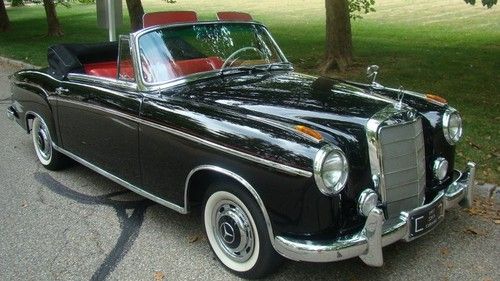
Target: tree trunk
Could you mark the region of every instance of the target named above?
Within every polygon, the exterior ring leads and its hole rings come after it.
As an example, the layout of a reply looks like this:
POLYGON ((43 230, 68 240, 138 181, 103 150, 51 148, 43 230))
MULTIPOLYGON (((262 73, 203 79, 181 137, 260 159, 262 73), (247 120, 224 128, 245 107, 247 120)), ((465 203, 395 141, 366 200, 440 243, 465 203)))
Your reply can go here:
POLYGON ((320 70, 324 73, 330 70, 338 70, 343 71, 353 63, 351 26, 348 8, 348 0, 325 0, 326 16, 326 30, 325 61, 320 70))
POLYGON ((10 22, 6 11, 5 5, 3 0, 0 0, 0 32, 3 32, 8 30, 10 26, 10 22))
POLYGON ((60 36, 64 35, 64 33, 58 19, 55 7, 53 0, 43 0, 47 20, 48 28, 48 36, 60 36))
POLYGON ((143 6, 142 5, 141 0, 126 0, 127 7, 130 19, 131 27, 132 30, 135 31, 142 29, 143 23, 142 19, 144 12, 143 6))

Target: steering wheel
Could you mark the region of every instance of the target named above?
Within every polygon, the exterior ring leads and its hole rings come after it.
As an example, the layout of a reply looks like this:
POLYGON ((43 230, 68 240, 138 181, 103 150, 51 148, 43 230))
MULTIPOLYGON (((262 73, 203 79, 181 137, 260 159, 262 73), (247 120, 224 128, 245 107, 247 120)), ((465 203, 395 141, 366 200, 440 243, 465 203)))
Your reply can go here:
POLYGON ((222 70, 228 66, 231 66, 237 59, 235 60, 236 57, 241 53, 247 51, 253 51, 259 54, 263 60, 264 58, 267 63, 269 63, 270 62, 268 57, 260 50, 254 47, 244 47, 239 49, 234 52, 227 58, 226 59, 221 67, 222 70))

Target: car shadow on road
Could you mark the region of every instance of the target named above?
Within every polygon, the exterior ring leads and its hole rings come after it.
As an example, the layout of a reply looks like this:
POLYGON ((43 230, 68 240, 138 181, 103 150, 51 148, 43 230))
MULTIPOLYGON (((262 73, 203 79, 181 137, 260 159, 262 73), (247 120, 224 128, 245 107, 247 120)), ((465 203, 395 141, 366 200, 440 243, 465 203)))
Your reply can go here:
MULTIPOLYGON (((157 204, 147 199, 136 200, 138 196, 132 196, 132 201, 119 199, 125 195, 131 193, 129 190, 121 188, 117 191, 114 187, 110 193, 108 185, 103 185, 102 188, 97 188, 105 194, 99 195, 90 195, 77 191, 46 172, 35 172, 34 176, 35 180, 52 192, 83 205, 101 205, 113 208, 120 223, 120 234, 114 246, 91 277, 91 280, 105 280, 113 271, 131 248, 139 235, 148 208, 157 204)), ((176 228, 176 231, 181 232, 178 236, 185 237, 191 243, 198 241, 206 241, 200 221, 199 217, 200 213, 200 209, 194 209, 190 215, 182 217, 185 223, 176 228), (193 228, 196 228, 195 235, 193 233, 193 228)), ((271 279, 279 280, 284 275, 294 274, 300 272, 302 276, 305 272, 314 275, 314 272, 321 272, 320 268, 325 269, 325 264, 315 264, 298 262, 286 261, 283 266, 271 279)), ((355 267, 359 268, 364 266, 362 262, 355 259, 335 263, 335 273, 345 277, 345 269, 355 267)), ((168 221, 171 214, 177 217, 172 220, 177 221, 180 215, 171 211, 165 209, 162 213, 166 216, 147 216, 152 218, 154 224, 162 224, 166 218, 168 221)), ((97 185, 91 184, 95 189, 97 185)), ((115 185, 111 180, 110 184, 115 185)), ((220 270, 224 270, 221 265, 220 270)), ((210 252, 206 255, 212 255, 210 252)))
POLYGON ((112 207, 115 211, 119 221, 121 232, 113 248, 90 279, 93 280, 104 280, 109 275, 128 252, 139 234, 139 231, 144 220, 145 213, 148 207, 156 204, 149 200, 145 199, 134 201, 123 201, 115 198, 132 191, 122 190, 109 193, 103 195, 93 196, 77 192, 54 178, 49 174, 45 172, 36 172, 33 177, 40 183, 56 194, 60 195, 84 205, 103 205, 112 207), (131 210, 131 215, 127 215, 127 210, 131 210))

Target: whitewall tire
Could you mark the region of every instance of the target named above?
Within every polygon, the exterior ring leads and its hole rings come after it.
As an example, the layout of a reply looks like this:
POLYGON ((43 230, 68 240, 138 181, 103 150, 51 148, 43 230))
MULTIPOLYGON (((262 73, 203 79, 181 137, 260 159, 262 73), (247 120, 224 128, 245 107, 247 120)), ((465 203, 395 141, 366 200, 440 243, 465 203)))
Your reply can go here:
POLYGON ((281 260, 279 256, 275 251, 270 241, 267 229, 262 213, 255 201, 249 194, 238 186, 227 183, 218 183, 210 186, 205 196, 204 206, 202 215, 206 233, 209 243, 218 260, 228 269, 236 275, 246 278, 259 278, 273 271, 281 260))
POLYGON ((46 168, 50 170, 56 170, 60 169, 64 167, 68 164, 68 159, 63 155, 59 152, 54 149, 52 140, 49 129, 45 121, 41 117, 37 115, 33 120, 32 125, 32 137, 35 151, 38 159, 42 165, 46 168))

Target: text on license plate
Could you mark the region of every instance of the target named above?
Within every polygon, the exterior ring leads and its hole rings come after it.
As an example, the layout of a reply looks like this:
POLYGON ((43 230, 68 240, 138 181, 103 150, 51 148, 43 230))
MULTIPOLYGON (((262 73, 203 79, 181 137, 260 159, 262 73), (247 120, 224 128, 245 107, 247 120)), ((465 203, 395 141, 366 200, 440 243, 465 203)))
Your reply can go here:
POLYGON ((433 205, 427 208, 411 214, 410 219, 410 237, 415 237, 425 233, 438 223, 444 214, 443 211, 444 206, 442 201, 438 201, 433 205))

